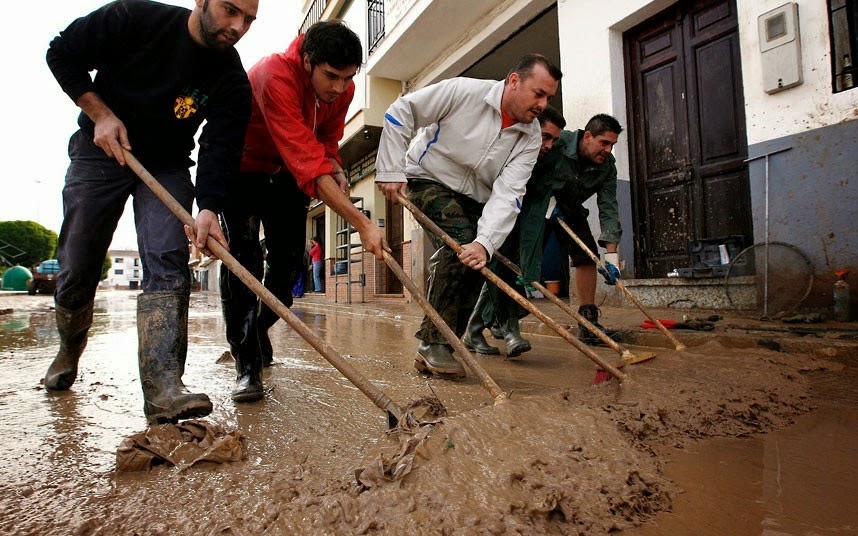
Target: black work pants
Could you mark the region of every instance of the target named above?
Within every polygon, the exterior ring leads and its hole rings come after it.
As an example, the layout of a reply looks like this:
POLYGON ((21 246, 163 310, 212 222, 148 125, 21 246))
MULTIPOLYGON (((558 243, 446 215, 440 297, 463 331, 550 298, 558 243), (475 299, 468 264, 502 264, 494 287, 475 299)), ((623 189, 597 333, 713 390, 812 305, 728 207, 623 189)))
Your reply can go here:
MULTIPOLYGON (((288 307, 292 305, 292 288, 300 272, 304 270, 304 255, 306 240, 306 220, 309 197, 299 189, 295 180, 290 174, 284 172, 274 175, 247 173, 241 174, 230 188, 230 202, 222 215, 222 223, 232 255, 258 279, 263 280, 266 288, 288 307), (260 238, 260 223, 264 231, 264 250, 260 238)), ((245 320, 252 309, 257 311, 258 301, 254 293, 230 271, 222 267, 220 275, 220 288, 225 310, 229 310, 231 314, 225 315, 227 324, 227 338, 232 345, 236 343, 233 338, 242 336, 240 325, 230 325, 245 320)))

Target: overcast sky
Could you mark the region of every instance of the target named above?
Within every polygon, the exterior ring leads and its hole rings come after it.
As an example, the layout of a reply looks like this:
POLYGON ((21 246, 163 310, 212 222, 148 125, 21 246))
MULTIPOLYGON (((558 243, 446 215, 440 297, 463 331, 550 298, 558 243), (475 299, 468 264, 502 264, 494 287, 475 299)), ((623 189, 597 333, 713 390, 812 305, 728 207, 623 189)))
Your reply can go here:
MULTIPOLYGON (((62 205, 61 192, 68 163, 67 145, 69 136, 77 129, 76 121, 79 110, 60 88, 46 66, 45 55, 49 41, 73 20, 105 4, 105 0, 49 0, 31 4, 31 15, 9 24, 20 24, 18 31, 0 32, 4 71, 8 74, 0 92, 6 108, 2 114, 6 128, 0 162, 0 221, 15 220, 33 220, 58 233, 62 219, 62 205)), ((238 44, 244 66, 248 68, 260 58, 273 52, 285 49, 297 33, 300 20, 299 3, 288 0, 260 0, 258 19, 238 44)), ((110 249, 136 249, 136 237, 133 224, 133 214, 129 200, 110 249)), ((162 0, 166 3, 193 9, 194 0, 162 0)))

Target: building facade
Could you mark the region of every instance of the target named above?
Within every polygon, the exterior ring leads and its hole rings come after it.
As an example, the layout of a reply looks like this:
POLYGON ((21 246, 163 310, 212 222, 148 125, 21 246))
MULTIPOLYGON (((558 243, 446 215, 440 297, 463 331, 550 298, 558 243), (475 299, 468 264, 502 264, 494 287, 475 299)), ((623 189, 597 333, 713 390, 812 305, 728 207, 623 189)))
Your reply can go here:
MULTIPOLYGON (((618 195, 624 233, 620 248, 626 278, 657 279, 688 264, 690 244, 727 237, 744 245, 783 243, 798 251, 812 265, 813 279, 806 303, 826 308, 837 269, 858 274, 858 189, 855 174, 858 146, 858 97, 851 59, 858 53, 858 0, 756 0, 578 0, 574 2, 541 0, 484 0, 476 3, 447 0, 305 0, 303 29, 320 18, 342 18, 364 39, 367 61, 355 81, 358 87, 341 147, 352 182, 355 201, 385 228, 389 244, 417 282, 422 282, 427 254, 424 235, 411 217, 379 195, 372 182, 374 153, 385 109, 399 95, 454 76, 502 79, 517 58, 527 52, 540 52, 563 68, 564 78, 552 104, 563 112, 570 128, 580 128, 595 113, 610 113, 626 128, 615 149, 620 180, 618 195)), ((359 241, 330 210, 318 205, 311 212, 307 232, 324 236, 329 277, 328 296, 331 300, 409 299, 386 268, 360 253, 359 241)), ((598 211, 591 201, 591 225, 598 231, 598 211)))
POLYGON ((143 276, 143 270, 138 250, 109 250, 108 253, 111 259, 111 266, 108 272, 107 278, 101 282, 101 286, 105 288, 121 289, 126 290, 137 290, 141 288, 143 276))

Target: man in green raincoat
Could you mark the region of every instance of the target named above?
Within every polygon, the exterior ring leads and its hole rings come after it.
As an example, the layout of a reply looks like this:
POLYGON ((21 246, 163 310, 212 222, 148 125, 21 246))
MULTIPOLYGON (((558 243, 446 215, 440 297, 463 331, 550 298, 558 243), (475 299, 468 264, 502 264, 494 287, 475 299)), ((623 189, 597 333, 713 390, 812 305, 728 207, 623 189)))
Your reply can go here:
MULTIPOLYGON (((546 230, 554 230, 564 252, 569 255, 576 270, 575 284, 579 303, 578 313, 604 332, 603 327, 598 323, 599 309, 595 304, 596 264, 562 228, 556 219, 561 218, 594 253, 599 250, 587 222, 588 211, 582 204, 596 194, 601 230, 599 243, 606 251, 604 258, 607 270, 603 275, 608 284, 613 284, 619 276, 617 247, 622 233, 616 196, 617 172, 612 150, 623 129, 615 118, 605 114, 599 114, 590 119, 583 130, 561 132, 558 141, 541 153, 532 174, 515 228, 501 249, 502 253, 522 267, 523 281, 495 260, 492 270, 510 284, 536 281, 540 280, 543 245, 546 230), (556 205, 549 211, 552 199, 556 200, 556 205)), ((519 319, 527 313, 494 285, 485 283, 463 339, 466 345, 482 355, 498 355, 500 350, 488 344, 483 335, 483 329, 495 322, 504 334, 507 357, 515 357, 531 349, 530 342, 520 336, 519 319)), ((579 324, 579 339, 588 344, 599 344, 599 339, 589 330, 579 324)), ((565 127, 565 121, 558 113, 559 119, 540 118, 540 124, 555 128, 559 122, 565 127)), ((546 134, 543 126, 543 141, 546 134)))

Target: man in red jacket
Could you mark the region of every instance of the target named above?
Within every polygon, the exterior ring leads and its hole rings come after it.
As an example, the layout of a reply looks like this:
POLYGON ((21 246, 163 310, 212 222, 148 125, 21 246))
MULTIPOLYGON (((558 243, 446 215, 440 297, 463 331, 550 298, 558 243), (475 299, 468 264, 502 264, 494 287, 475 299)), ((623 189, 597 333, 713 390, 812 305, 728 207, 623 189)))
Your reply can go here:
MULTIPOLYGON (((262 59, 248 71, 253 97, 251 116, 245 139, 240 172, 230 184, 231 204, 223 212, 223 225, 232 254, 259 279, 266 263, 264 285, 288 307, 292 304, 291 289, 303 265, 306 217, 309 198, 318 198, 343 217, 358 231, 366 250, 382 260, 383 232, 348 200, 349 186, 338 151, 338 144, 343 135, 346 114, 354 94, 353 78, 364 60, 359 37, 339 20, 318 22, 295 39, 284 53, 276 53, 262 59), (265 260, 259 240, 260 221, 264 227, 266 255, 265 260)), ((261 368, 272 363, 272 349, 267 331, 280 317, 264 304, 233 274, 224 268, 219 276, 227 339, 236 363, 237 377, 232 399, 236 402, 251 402, 263 398, 261 368)))

